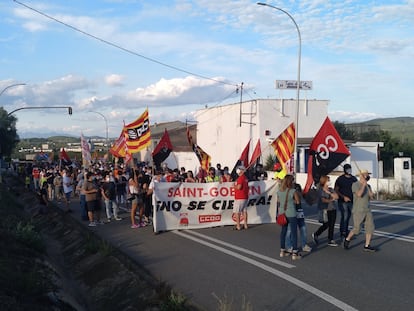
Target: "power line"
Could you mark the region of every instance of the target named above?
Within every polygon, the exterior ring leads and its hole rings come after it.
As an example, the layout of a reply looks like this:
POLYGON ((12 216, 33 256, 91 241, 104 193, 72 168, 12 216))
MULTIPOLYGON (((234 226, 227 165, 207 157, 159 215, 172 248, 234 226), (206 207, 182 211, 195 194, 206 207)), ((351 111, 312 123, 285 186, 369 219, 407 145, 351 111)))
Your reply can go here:
POLYGON ((111 46, 133 55, 137 56, 149 61, 171 69, 202 78, 203 79, 210 80, 219 83, 232 86, 239 87, 238 84, 229 83, 224 81, 222 81, 189 71, 175 66, 164 63, 153 58, 148 57, 131 50, 123 47, 119 45, 96 36, 60 20, 41 11, 27 5, 17 0, 12 0, 22 6, 37 13, 62 25, 94 39, 103 43, 111 46))

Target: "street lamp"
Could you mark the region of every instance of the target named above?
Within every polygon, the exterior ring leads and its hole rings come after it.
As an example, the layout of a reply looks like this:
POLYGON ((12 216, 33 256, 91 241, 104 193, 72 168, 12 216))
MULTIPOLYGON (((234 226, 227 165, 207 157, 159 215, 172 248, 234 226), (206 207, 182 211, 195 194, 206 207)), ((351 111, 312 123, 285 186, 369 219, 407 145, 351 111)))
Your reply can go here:
POLYGON ((108 123, 107 119, 102 113, 95 111, 88 111, 94 113, 95 113, 99 115, 104 119, 106 128, 106 138, 107 152, 109 151, 108 134, 108 123))
POLYGON ((297 89, 296 104, 295 127, 295 132, 294 155, 294 172, 296 173, 298 172, 297 168, 298 152, 297 148, 298 136, 299 133, 298 128, 299 111, 300 89, 300 82, 301 60, 301 35, 300 30, 295 20, 290 13, 282 9, 266 3, 258 2, 257 4, 262 6, 266 6, 282 12, 286 14, 293 22, 296 28, 298 36, 298 55, 297 78, 297 89))
POLYGON ((12 84, 7 86, 0 92, 0 96, 7 90, 10 88, 18 86, 26 85, 26 83, 15 83, 17 84, 12 84))

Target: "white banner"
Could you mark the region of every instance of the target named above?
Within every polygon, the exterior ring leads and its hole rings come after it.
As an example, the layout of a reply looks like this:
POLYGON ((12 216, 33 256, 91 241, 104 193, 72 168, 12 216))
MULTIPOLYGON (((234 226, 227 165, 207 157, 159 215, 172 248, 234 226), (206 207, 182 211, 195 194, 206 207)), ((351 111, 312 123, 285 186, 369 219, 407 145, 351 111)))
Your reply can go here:
MULTIPOLYGON (((154 185, 153 205, 154 207, 154 232, 181 229, 191 229, 213 227, 227 225, 236 225, 232 213, 234 202, 234 182, 218 183, 219 182, 210 183, 177 183, 159 182, 154 185)), ((249 182, 249 197, 247 210, 249 224, 258 224, 275 222, 276 214, 276 183, 273 179, 264 181, 255 181, 249 182)))

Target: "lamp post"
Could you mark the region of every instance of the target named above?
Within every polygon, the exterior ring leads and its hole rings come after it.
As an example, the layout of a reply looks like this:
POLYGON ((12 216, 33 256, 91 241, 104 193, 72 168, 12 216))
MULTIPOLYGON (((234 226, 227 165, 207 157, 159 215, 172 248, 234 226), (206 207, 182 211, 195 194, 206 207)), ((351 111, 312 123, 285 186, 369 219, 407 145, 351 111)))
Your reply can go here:
POLYGON ((298 133, 299 133, 298 128, 299 111, 300 89, 300 82, 301 60, 301 35, 300 30, 295 20, 290 13, 282 9, 266 3, 258 2, 257 4, 262 6, 266 6, 282 12, 286 14, 293 22, 296 28, 298 36, 298 55, 297 78, 297 85, 296 92, 297 90, 296 99, 296 103, 295 126, 295 133, 294 154, 294 172, 297 173, 298 149, 297 151, 298 133))
POLYGON ((27 84, 25 83, 15 83, 17 84, 12 84, 7 86, 0 92, 0 96, 7 90, 10 88, 18 86, 22 86, 27 84))
POLYGON ((106 132, 106 144, 107 146, 106 151, 109 152, 108 134, 108 123, 107 119, 102 113, 95 111, 88 111, 94 113, 95 113, 99 115, 103 118, 105 122, 106 132))

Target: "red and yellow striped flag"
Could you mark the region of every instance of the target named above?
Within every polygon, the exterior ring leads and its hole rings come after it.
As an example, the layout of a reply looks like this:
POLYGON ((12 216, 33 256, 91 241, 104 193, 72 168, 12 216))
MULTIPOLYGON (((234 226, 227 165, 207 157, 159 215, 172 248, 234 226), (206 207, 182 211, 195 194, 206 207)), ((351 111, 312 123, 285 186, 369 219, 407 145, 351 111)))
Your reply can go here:
POLYGON ((283 166, 285 165, 287 161, 289 161, 294 151, 295 139, 295 126, 293 122, 292 122, 271 144, 275 150, 276 157, 277 157, 279 161, 282 165, 283 166))
POLYGON ((138 118, 133 122, 129 124, 124 126, 127 150, 130 154, 139 152, 141 150, 149 146, 151 142, 150 127, 148 109, 146 109, 144 113, 138 118))
POLYGON ((111 154, 118 158, 122 158, 125 157, 126 151, 125 152, 126 141, 124 131, 124 129, 122 129, 122 131, 119 137, 114 143, 110 150, 109 151, 111 154))

